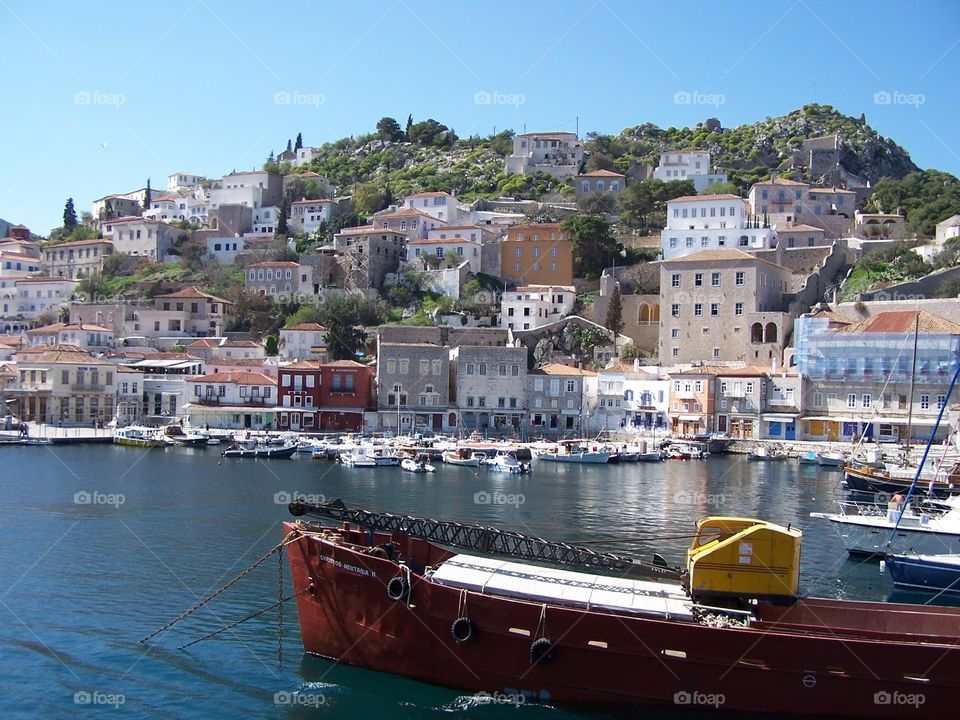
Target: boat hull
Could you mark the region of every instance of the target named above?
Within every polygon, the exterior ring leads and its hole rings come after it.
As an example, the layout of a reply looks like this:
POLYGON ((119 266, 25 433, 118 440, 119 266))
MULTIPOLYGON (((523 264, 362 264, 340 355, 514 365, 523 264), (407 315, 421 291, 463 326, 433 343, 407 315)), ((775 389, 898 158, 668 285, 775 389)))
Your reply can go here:
POLYGON ((839 534, 848 553, 856 555, 878 556, 890 553, 951 554, 960 552, 960 535, 953 533, 899 527, 896 536, 890 544, 893 528, 853 522, 849 520, 841 521, 830 518, 839 534))
MULTIPOLYGON (((305 651, 341 662, 472 692, 519 694, 527 701, 604 706, 656 706, 686 710, 715 710, 875 718, 916 717, 946 717, 953 712, 960 681, 955 672, 960 650, 949 637, 922 644, 910 631, 923 621, 925 634, 937 627, 957 627, 960 609, 939 608, 901 614, 884 604, 813 600, 780 607, 759 603, 763 619, 751 628, 717 628, 697 623, 563 606, 498 595, 468 592, 424 578, 417 570, 445 559, 433 553, 440 548, 404 537, 378 534, 374 542, 398 541, 402 555, 413 559, 409 594, 396 601, 388 598, 388 587, 401 571, 397 563, 344 544, 302 535, 287 547, 305 651), (553 655, 548 662, 532 663, 531 644, 540 637, 550 637, 553 655), (459 643, 453 637, 453 621, 467 616, 474 627, 470 641, 459 643), (907 709, 884 698, 914 698, 924 696, 907 709), (926 682, 905 679, 904 674, 926 672, 926 682), (864 617, 858 630, 848 630, 852 617, 864 617)), ((362 543, 366 532, 350 531, 348 541, 362 543)), ((287 533, 297 527, 287 522, 287 533)))
MULTIPOLYGON (((863 468, 847 467, 844 472, 844 477, 849 489, 863 492, 878 493, 905 493, 911 487, 913 479, 901 479, 888 476, 863 468)), ((954 485, 936 481, 931 491, 929 479, 920 478, 917 488, 932 497, 944 497, 952 495, 960 495, 960 485, 954 485)))
POLYGON ((956 562, 956 556, 953 556, 953 562, 938 560, 929 556, 903 555, 890 555, 885 558, 885 566, 895 586, 911 589, 960 593, 960 563, 956 562))
POLYGON ((223 456, 229 458, 248 458, 267 459, 290 458, 297 450, 296 446, 291 446, 287 447, 273 447, 249 449, 230 449, 223 452, 223 456))

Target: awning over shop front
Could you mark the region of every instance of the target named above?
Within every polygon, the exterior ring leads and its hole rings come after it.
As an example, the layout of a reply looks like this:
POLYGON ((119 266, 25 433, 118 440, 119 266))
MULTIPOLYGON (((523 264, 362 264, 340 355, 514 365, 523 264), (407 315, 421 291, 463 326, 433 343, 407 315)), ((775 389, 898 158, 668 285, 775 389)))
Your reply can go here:
POLYGON ((700 415, 679 415, 678 420, 682 422, 701 422, 705 416, 700 415))
POLYGON ((786 413, 766 413, 761 415, 761 419, 765 421, 782 422, 790 422, 794 421, 799 417, 798 413, 794 414, 786 413))

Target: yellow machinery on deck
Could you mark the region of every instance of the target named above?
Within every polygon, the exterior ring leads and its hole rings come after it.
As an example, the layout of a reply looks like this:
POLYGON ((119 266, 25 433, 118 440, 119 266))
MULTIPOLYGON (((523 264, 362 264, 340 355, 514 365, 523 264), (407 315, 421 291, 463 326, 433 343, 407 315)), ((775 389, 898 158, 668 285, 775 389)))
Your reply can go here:
POLYGON ((731 517, 709 517, 698 522, 697 535, 687 553, 687 570, 689 578, 689 590, 692 597, 789 598, 797 596, 799 586, 800 555, 802 534, 799 530, 755 519, 731 517))

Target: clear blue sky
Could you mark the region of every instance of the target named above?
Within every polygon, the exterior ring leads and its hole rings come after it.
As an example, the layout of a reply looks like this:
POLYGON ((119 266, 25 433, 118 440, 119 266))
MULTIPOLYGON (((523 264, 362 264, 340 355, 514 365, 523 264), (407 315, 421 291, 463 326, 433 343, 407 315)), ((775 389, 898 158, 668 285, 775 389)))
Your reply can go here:
POLYGON ((831 104, 850 116, 865 113, 869 124, 905 147, 919 166, 960 173, 958 74, 960 67, 960 4, 953 0, 908 2, 845 2, 813 0, 771 0, 763 2, 647 2, 620 0, 478 2, 393 0, 286 3, 167 0, 161 4, 49 4, 26 0, 0 0, 5 99, 0 125, 5 172, 0 183, 0 217, 44 234, 60 224, 64 200, 72 195, 79 213, 95 198, 144 186, 147 177, 161 190, 169 172, 186 171, 212 176, 257 166, 300 131, 307 146, 371 130, 381 116, 439 119, 463 136, 501 130, 573 129, 578 115, 580 132, 614 132, 647 121, 666 127, 689 125, 715 115, 727 127, 782 114, 811 102, 831 104))

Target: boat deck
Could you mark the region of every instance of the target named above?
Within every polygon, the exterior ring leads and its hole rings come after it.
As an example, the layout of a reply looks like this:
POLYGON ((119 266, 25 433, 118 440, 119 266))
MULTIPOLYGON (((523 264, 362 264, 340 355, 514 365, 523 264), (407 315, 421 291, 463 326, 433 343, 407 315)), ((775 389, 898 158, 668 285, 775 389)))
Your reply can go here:
POLYGON ((614 577, 556 569, 464 554, 458 554, 446 560, 433 571, 431 578, 433 582, 483 593, 581 607, 683 620, 693 620, 693 604, 680 585, 614 577))

